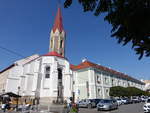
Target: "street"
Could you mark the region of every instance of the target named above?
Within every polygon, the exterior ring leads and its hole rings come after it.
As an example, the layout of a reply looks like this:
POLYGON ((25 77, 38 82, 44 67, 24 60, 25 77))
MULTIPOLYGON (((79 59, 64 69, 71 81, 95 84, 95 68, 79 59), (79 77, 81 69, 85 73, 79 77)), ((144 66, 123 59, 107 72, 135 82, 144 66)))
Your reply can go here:
MULTIPOLYGON (((143 110, 143 104, 145 103, 139 103, 137 104, 133 104, 123 105, 119 106, 119 109, 110 111, 97 111, 97 109, 95 108, 92 109, 82 108, 79 109, 79 113, 144 113, 143 110)), ((53 112, 47 112, 47 110, 41 110, 41 112, 36 112, 38 111, 34 112, 36 111, 33 112, 29 112, 32 113, 55 113, 53 112)), ((24 112, 17 112, 14 111, 10 112, 5 112, 8 113, 26 113, 24 112)), ((1 111, 0 111, 0 113, 5 113, 1 111)))
POLYGON ((79 113, 144 113, 143 110, 143 104, 145 103, 140 103, 138 104, 133 104, 123 105, 119 106, 119 109, 110 111, 97 111, 97 109, 96 108, 92 109, 82 108, 80 109, 79 113))

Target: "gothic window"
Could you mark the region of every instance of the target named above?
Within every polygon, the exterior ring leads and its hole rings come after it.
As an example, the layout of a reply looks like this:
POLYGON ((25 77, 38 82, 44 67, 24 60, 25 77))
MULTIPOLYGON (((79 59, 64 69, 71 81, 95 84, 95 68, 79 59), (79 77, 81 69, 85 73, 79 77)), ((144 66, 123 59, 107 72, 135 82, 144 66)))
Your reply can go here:
POLYGON ((58 79, 62 79, 62 69, 58 68, 58 79))
POLYGON ((60 48, 62 48, 63 44, 63 40, 61 40, 60 43, 60 48))
POLYGON ((46 66, 45 69, 45 78, 50 78, 50 66, 46 66))
POLYGON ((51 40, 51 48, 53 48, 53 40, 51 40))

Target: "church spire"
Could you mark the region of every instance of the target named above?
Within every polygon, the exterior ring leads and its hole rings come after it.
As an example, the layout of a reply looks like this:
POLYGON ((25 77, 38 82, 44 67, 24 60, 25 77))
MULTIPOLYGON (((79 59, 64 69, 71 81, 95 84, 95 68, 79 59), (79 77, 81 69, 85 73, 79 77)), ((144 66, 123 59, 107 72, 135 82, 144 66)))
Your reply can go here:
POLYGON ((53 28, 53 32, 57 31, 55 30, 58 29, 61 33, 63 29, 62 18, 61 11, 60 7, 58 7, 57 14, 55 20, 55 22, 53 28))
POLYGON ((49 52, 52 52, 53 51, 58 53, 59 54, 64 57, 65 55, 65 42, 66 36, 63 26, 62 20, 61 9, 59 5, 57 12, 54 24, 50 34, 50 41, 49 52))

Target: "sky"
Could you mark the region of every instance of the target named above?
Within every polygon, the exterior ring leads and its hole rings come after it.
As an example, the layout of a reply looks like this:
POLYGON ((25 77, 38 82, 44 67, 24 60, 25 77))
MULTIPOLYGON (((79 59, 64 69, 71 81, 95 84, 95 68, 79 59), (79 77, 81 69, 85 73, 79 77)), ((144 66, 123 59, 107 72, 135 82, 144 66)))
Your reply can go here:
MULTIPOLYGON (((131 50, 131 44, 124 46, 118 44, 116 39, 111 37, 111 25, 103 20, 103 15, 96 17, 90 12, 84 13, 81 6, 75 0, 72 5, 72 6, 66 9, 63 8, 63 4, 64 0, 61 0, 61 4, 63 24, 64 28, 66 32, 66 57, 70 62, 72 64, 76 65, 81 63, 82 59, 86 58, 86 59, 90 61, 104 66, 109 67, 117 71, 122 72, 138 79, 150 79, 150 57, 144 57, 140 60, 138 60, 138 54, 137 56, 132 48, 131 50)), ((58 6, 57 0, 0 0, 0 46, 8 49, 20 54, 26 57, 34 54, 38 54, 42 55, 48 53, 50 32, 53 26, 58 6)), ((18 60, 24 57, 18 56, 7 51, 1 48, 0 49, 0 70, 1 70, 7 67, 17 60, 18 60)))

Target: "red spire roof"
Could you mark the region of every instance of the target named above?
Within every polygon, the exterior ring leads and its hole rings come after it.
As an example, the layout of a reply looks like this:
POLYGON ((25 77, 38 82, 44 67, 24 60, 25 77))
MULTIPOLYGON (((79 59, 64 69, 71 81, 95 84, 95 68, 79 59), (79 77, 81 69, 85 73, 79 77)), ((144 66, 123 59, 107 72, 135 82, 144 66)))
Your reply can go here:
POLYGON ((63 58, 65 58, 56 52, 54 51, 53 51, 51 52, 50 52, 42 56, 55 56, 63 58))
POLYGON ((61 33, 63 29, 62 18, 60 6, 57 11, 57 16, 56 14, 55 22, 53 28, 53 32, 57 31, 55 30, 58 29, 61 33))

